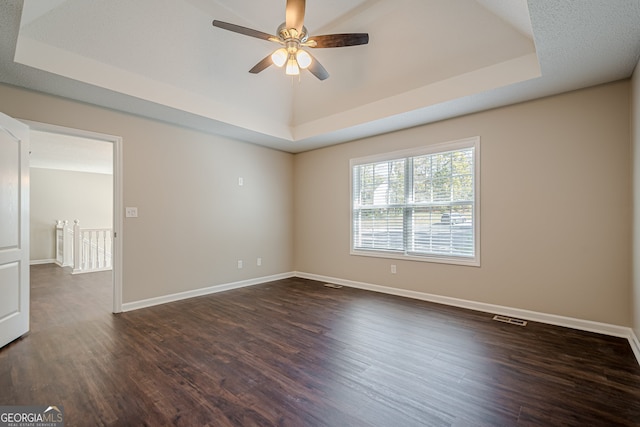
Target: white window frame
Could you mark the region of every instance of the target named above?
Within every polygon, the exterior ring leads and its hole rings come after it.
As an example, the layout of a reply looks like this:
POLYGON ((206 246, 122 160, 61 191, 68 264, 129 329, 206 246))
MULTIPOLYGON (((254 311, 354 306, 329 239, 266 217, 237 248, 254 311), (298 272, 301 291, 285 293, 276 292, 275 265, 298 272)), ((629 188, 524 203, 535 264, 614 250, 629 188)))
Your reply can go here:
POLYGON ((451 264, 469 266, 480 266, 480 199, 480 136, 468 138, 399 151, 384 153, 358 158, 350 159, 349 165, 350 187, 349 197, 350 215, 350 254, 356 256, 378 257, 382 258, 451 264), (474 244, 474 257, 469 257, 431 254, 421 255, 408 254, 406 248, 403 252, 373 249, 354 249, 354 167, 360 165, 434 154, 459 150, 473 147, 473 175, 474 197, 472 221, 474 244))

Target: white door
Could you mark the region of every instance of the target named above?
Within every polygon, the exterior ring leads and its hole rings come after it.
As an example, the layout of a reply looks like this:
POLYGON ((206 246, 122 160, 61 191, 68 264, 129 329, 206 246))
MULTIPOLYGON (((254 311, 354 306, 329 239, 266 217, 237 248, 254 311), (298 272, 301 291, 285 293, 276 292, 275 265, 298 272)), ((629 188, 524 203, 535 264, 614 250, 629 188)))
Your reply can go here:
POLYGON ((29 128, 25 124, 0 113, 0 348, 29 331, 29 282, 29 162, 28 158, 29 144, 29 128))

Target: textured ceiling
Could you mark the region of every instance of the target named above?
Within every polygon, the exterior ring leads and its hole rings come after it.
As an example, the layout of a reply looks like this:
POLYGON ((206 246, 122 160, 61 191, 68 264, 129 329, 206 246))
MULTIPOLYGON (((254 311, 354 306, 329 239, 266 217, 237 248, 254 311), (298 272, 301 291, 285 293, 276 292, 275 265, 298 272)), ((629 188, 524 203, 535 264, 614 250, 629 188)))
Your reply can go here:
POLYGON ((0 82, 76 99, 291 152, 298 152, 468 113, 629 77, 640 56, 640 0, 393 0, 308 0, 305 23, 311 34, 369 32, 370 45, 336 49, 315 49, 313 53, 332 76, 322 83, 307 72, 294 79, 285 76, 282 70, 272 67, 255 76, 246 71, 278 46, 271 43, 211 27, 214 18, 273 34, 284 19, 285 1, 217 0, 100 0, 10 0, 0 3, 0 82))

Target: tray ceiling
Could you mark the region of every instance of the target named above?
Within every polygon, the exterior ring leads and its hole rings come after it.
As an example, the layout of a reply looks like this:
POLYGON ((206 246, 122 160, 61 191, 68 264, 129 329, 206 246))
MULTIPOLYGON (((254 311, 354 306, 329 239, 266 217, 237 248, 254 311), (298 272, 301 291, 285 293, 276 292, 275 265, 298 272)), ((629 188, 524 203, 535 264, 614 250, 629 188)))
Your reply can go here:
POLYGON ((214 18, 273 34, 284 19, 285 1, 215 0, 135 0, 88 1, 84 0, 24 0, 1 5, 3 41, 0 47, 0 81, 126 111, 291 152, 299 152, 485 109, 628 77, 632 73, 640 52, 640 2, 620 0, 613 3, 596 0, 570 1, 529 0, 308 0, 305 23, 311 34, 369 32, 369 45, 337 49, 317 49, 312 52, 332 76, 323 82, 304 71, 298 79, 285 76, 282 70, 272 66, 256 76, 247 72, 252 66, 276 48, 275 44, 215 28, 210 24, 214 18))

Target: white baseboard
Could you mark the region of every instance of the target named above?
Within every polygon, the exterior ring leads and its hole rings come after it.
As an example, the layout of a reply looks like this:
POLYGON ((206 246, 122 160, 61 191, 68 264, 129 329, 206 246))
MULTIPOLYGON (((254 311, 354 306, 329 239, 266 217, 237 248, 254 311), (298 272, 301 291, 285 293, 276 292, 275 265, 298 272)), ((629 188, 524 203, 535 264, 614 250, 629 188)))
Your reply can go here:
POLYGON ((631 336, 629 339, 630 344, 635 356, 639 363, 640 363, 640 341, 635 333, 632 328, 631 332, 631 336))
POLYGON ((395 288, 313 274, 296 272, 294 276, 313 280, 332 283, 355 288, 416 299, 452 306, 527 320, 612 336, 628 339, 637 360, 640 365, 640 343, 631 328, 586 320, 567 317, 544 313, 461 299, 414 291, 395 288))
POLYGON ((162 296, 136 301, 122 304, 122 311, 125 312, 153 306, 201 296, 212 294, 229 290, 252 286, 273 281, 294 277, 294 272, 280 274, 224 284, 216 285, 209 287, 203 288, 162 296))
POLYGON ((39 260, 30 260, 30 265, 36 265, 47 264, 56 263, 56 260, 54 259, 43 259, 39 260))
POLYGON ((478 311, 523 319, 543 323, 628 339, 632 350, 640 365, 640 342, 632 329, 627 327, 591 321, 520 309, 420 292, 401 289, 319 275, 301 272, 290 272, 224 284, 131 302, 122 304, 122 311, 125 312, 186 299, 260 284, 293 277, 297 277, 324 282, 332 283, 350 287, 393 295, 421 300, 478 311))

